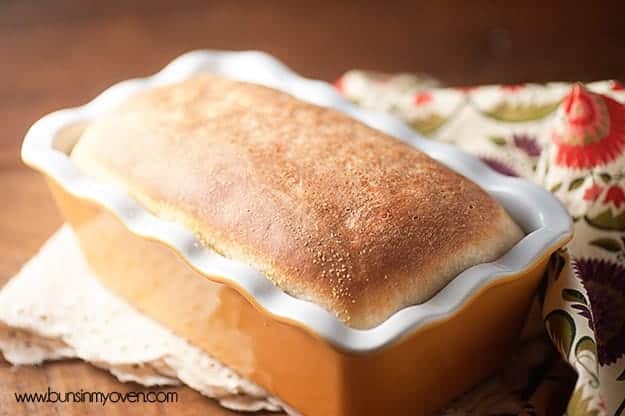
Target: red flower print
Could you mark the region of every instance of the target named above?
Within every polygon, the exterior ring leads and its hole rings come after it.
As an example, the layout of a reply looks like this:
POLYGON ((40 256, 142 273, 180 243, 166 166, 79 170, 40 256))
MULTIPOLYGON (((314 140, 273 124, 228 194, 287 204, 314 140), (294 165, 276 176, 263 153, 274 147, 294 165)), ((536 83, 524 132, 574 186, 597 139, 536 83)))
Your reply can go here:
POLYGON ((343 77, 339 77, 333 84, 334 88, 339 92, 342 94, 344 93, 344 82, 343 77))
POLYGON ((426 91, 427 92, 420 92, 416 94, 415 95, 414 100, 414 104, 417 106, 421 106, 431 102, 433 98, 431 93, 426 91))
POLYGON ((625 193, 618 185, 614 185, 609 187, 606 193, 604 200, 605 204, 611 203, 618 209, 625 200, 625 193))
POLYGON ((614 91, 620 91, 625 90, 625 85, 621 83, 618 81, 612 81, 611 86, 611 90, 614 91))
POLYGON ((590 187, 586 189, 584 195, 583 194, 583 199, 587 201, 595 201, 601 193, 603 189, 603 188, 595 183, 593 183, 590 187))
POLYGON ((508 92, 515 92, 524 88, 525 88, 525 84, 511 84, 507 85, 501 85, 501 90, 508 92))
POLYGON ((608 97, 590 92, 582 84, 576 84, 565 98, 559 110, 560 118, 557 125, 552 132, 552 140, 556 146, 555 164, 572 168, 583 169, 606 164, 620 156, 625 147, 625 106, 608 97))

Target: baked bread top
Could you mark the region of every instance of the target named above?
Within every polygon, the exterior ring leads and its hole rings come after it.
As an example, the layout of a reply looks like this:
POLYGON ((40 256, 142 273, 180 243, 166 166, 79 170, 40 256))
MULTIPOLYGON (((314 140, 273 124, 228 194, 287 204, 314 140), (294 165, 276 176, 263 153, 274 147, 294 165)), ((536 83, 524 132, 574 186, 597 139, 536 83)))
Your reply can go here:
POLYGON ((203 74, 174 85, 157 88, 132 97, 114 111, 99 118, 87 127, 72 153, 72 159, 86 173, 101 180, 113 182, 158 216, 183 223, 194 231, 205 245, 226 256, 250 264, 288 294, 320 304, 350 327, 363 329, 375 326, 403 307, 425 301, 462 271, 476 264, 496 260, 524 235, 496 200, 469 180, 409 146, 336 111, 309 104, 277 90, 203 74))

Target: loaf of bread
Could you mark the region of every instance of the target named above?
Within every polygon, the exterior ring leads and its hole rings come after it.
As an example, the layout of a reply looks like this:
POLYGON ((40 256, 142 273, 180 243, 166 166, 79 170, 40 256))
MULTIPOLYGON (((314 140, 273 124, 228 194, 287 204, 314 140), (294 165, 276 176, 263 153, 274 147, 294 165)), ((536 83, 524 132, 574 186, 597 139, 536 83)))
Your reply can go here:
POLYGON ((285 93, 262 86, 202 74, 177 84, 153 89, 135 96, 89 125, 72 152, 72 159, 87 175, 114 183, 158 216, 181 223, 193 230, 204 244, 223 255, 251 265, 287 294, 316 303, 334 314, 348 326, 363 329, 375 326, 403 307, 425 301, 464 270, 476 264, 496 260, 522 237, 522 232, 496 200, 477 185, 406 144, 334 110, 305 103, 285 93))

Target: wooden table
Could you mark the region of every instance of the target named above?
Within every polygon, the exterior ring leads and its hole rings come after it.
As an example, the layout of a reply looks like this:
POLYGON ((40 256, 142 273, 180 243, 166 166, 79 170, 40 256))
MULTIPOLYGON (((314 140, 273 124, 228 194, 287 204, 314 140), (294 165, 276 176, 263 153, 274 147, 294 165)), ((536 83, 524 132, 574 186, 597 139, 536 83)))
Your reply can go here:
MULTIPOLYGON (((625 9, 621 0, 569 7, 563 0, 511 6, 506 2, 399 2, 391 6, 373 2, 310 2, 265 1, 261 2, 210 2, 197 0, 159 1, 154 0, 86 2, 82 0, 44 1, 26 0, 0 1, 0 276, 0 287, 62 222, 42 180, 19 162, 19 145, 28 126, 48 111, 84 102, 115 81, 153 73, 178 54, 197 48, 236 49, 259 49, 270 52, 304 75, 331 80, 353 67, 393 71, 420 71, 430 73, 451 84, 462 85, 478 83, 625 78, 625 26, 622 22, 625 9)), ((49 386, 59 391, 88 390, 137 390, 139 386, 119 384, 106 373, 76 361, 13 369, 0 358, 0 415, 97 415, 129 414, 156 415, 167 411, 177 415, 232 415, 188 388, 176 388, 180 398, 178 404, 135 406, 17 405, 12 392, 44 390, 49 386)))

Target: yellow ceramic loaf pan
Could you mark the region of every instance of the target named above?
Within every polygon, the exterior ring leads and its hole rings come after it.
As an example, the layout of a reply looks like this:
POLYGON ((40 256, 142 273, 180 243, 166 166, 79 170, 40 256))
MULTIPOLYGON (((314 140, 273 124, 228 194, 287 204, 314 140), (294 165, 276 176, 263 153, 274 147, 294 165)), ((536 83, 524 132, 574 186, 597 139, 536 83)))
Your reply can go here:
POLYGON ((532 298, 550 256, 571 237, 571 222, 566 212, 549 193, 529 183, 497 174, 470 156, 448 146, 424 141, 396 119, 359 110, 344 101, 326 84, 301 78, 270 57, 256 52, 231 53, 203 51, 183 55, 153 77, 128 81, 114 86, 83 107, 52 113, 35 124, 27 134, 22 151, 24 161, 45 174, 60 208, 75 231, 91 267, 105 285, 145 313, 275 395, 302 414, 315 416, 390 415, 428 415, 491 373, 505 357, 516 340, 532 298), (476 182, 498 199, 517 223, 523 227, 527 235, 500 260, 467 269, 427 302, 402 309, 377 327, 365 330, 351 329, 317 305, 288 296, 248 266, 224 258, 200 245, 190 231, 155 217, 112 185, 98 183, 81 173, 68 157, 86 123, 138 91, 183 79, 204 70, 233 78, 265 84, 292 94, 304 100, 335 108, 391 135, 408 142, 476 182))

